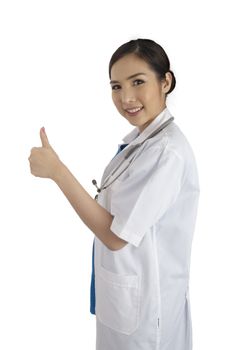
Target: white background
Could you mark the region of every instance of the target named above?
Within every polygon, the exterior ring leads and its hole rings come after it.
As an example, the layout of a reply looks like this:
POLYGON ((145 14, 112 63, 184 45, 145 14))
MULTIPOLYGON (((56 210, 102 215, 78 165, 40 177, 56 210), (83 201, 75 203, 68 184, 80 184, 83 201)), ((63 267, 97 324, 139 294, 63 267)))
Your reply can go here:
POLYGON ((108 63, 113 52, 122 44, 132 39, 149 38, 159 43, 167 53, 177 80, 176 88, 167 100, 167 105, 177 124, 189 140, 197 160, 201 189, 199 209, 193 243, 190 280, 190 293, 192 312, 194 350, 219 349, 233 349, 232 332, 232 268, 233 264, 232 241, 232 149, 232 35, 232 14, 229 1, 124 1, 54 1, 50 0, 30 1, 8 1, 0 1, 0 116, 1 120, 0 155, 1 178, 0 185, 0 350, 54 350, 95 349, 95 317, 89 313, 91 263, 93 234, 80 219, 56 184, 50 180, 31 176, 28 159, 31 148, 40 146, 39 129, 44 125, 52 146, 86 190, 93 196, 97 193, 91 181, 94 177, 99 184, 104 167, 115 154, 122 139, 133 127, 117 111, 112 101, 108 75, 108 63))

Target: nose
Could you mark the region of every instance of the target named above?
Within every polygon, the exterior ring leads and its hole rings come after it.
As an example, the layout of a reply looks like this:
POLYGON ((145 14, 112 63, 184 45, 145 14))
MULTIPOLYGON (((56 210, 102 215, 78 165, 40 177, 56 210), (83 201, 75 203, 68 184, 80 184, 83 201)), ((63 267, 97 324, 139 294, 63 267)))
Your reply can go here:
POLYGON ((127 88, 129 89, 122 89, 121 92, 121 102, 126 105, 136 101, 136 98, 132 90, 133 89, 127 88))

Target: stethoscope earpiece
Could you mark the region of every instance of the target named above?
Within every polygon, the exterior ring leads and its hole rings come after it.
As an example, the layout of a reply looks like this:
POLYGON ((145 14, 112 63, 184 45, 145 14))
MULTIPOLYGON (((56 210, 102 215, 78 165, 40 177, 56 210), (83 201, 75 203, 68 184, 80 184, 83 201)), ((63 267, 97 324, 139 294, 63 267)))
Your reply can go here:
POLYGON ((92 182, 95 186, 97 188, 97 192, 100 193, 101 191, 101 190, 97 185, 97 183, 95 179, 93 179, 92 182))

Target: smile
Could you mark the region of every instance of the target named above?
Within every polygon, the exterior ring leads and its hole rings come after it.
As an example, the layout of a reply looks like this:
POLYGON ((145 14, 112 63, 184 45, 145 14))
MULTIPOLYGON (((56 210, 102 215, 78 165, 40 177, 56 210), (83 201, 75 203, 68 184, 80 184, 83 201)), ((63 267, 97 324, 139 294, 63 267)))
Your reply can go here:
POLYGON ((135 107, 137 108, 126 109, 125 111, 130 115, 135 115, 139 113, 144 107, 135 107))

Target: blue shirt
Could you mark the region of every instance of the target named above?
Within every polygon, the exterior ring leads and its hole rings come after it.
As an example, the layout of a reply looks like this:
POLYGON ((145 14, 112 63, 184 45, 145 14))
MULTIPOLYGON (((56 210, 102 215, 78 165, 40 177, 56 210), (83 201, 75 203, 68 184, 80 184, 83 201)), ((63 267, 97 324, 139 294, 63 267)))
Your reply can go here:
MULTIPOLYGON (((92 258, 92 271, 91 278, 90 295, 90 312, 93 314, 95 314, 95 306, 96 302, 95 297, 95 281, 94 264, 94 241, 93 241, 92 258)), ((115 156, 123 150, 128 144, 121 144, 115 156)))

